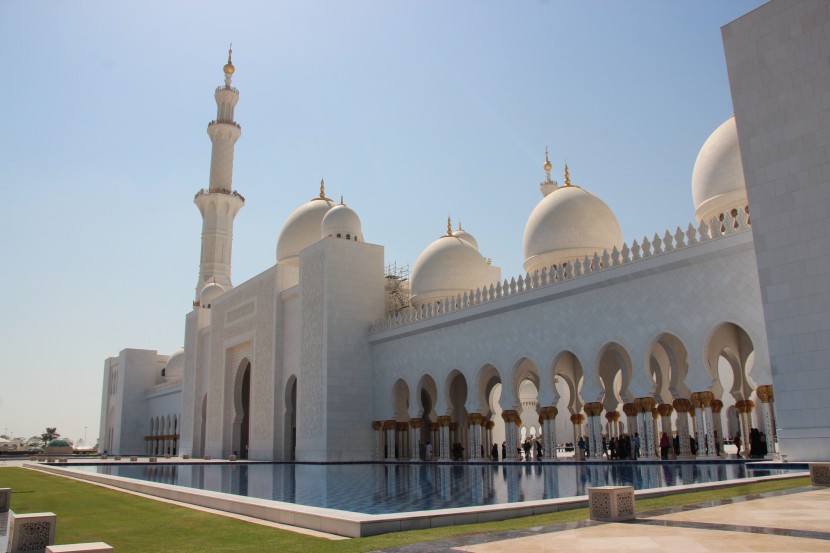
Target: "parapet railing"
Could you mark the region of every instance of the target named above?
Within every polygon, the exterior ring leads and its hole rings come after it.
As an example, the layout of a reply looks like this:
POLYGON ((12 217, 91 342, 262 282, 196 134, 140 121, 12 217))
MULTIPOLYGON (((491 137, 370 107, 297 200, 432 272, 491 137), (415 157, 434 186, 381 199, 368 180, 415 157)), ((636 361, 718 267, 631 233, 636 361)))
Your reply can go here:
POLYGON ((595 273, 634 263, 667 253, 751 230, 749 215, 742 209, 738 209, 736 217, 727 212, 722 219, 714 218, 708 224, 703 220, 697 228, 690 223, 685 233, 679 226, 673 234, 668 229, 661 238, 657 233, 650 241, 646 236, 639 244, 635 239, 630 247, 625 243, 619 251, 615 246, 612 251, 596 252, 592 258, 588 256, 538 271, 533 274, 528 273, 497 283, 417 307, 410 307, 391 317, 378 320, 370 325, 369 333, 374 334, 452 313, 483 304, 497 301, 533 290, 556 285, 595 273))
POLYGON ((244 204, 245 198, 235 190, 221 189, 201 189, 194 195, 194 200, 200 196, 204 195, 213 194, 222 194, 234 196, 239 198, 244 204))

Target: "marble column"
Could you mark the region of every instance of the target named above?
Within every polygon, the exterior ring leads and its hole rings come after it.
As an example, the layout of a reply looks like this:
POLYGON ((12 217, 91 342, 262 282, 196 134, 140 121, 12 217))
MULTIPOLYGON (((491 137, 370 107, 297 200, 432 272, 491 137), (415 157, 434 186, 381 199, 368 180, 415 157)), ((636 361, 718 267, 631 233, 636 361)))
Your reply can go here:
POLYGON ((573 432, 574 440, 573 438, 574 456, 577 460, 581 459, 580 455, 580 451, 578 447, 578 443, 583 434, 582 431, 582 424, 585 420, 585 416, 580 413, 570 415, 570 419, 573 425, 573 432))
POLYGON ((486 424, 486 428, 487 444, 486 451, 489 455, 492 450, 493 442, 493 431, 495 424, 493 420, 488 420, 486 424))
POLYGON ((711 406, 713 425, 713 434, 715 437, 715 452, 716 456, 724 456, 723 447, 723 438, 724 438, 722 426, 722 416, 723 402, 720 400, 714 399, 711 406))
POLYGON ((544 459, 552 460, 557 458, 557 443, 555 419, 558 413, 558 408, 554 406, 543 407, 541 413, 543 421, 542 423, 544 459))
POLYGON ((714 394, 710 391, 705 391, 700 393, 700 397, 704 422, 704 445, 707 457, 717 457, 715 446, 714 425, 712 410, 712 405, 714 401, 714 394))
POLYGON ((436 422, 430 422, 429 429, 430 433, 429 434, 430 438, 429 438, 432 448, 432 454, 431 461, 439 458, 440 443, 440 439, 439 424, 436 422))
POLYGON ((372 427, 374 431, 374 443, 373 460, 383 460, 383 437, 382 430, 383 424, 379 421, 372 421, 372 427))
POLYGON ((757 388, 756 393, 762 404, 764 420, 764 430, 768 452, 771 456, 777 452, 775 447, 777 432, 774 411, 774 390, 772 385, 764 385, 757 388))
POLYGON ((439 460, 450 460, 450 426, 452 422, 450 416, 438 416, 439 438, 439 460))
POLYGON ((397 438, 398 452, 397 459, 405 459, 409 458, 409 442, 408 438, 409 426, 409 422, 397 422, 397 438))
POLYGON ((739 416, 739 420, 741 429, 741 447, 742 451, 738 454, 748 459, 750 451, 750 433, 752 421, 751 420, 751 414, 754 409, 755 405, 752 400, 738 400, 735 405, 736 410, 739 416))
POLYGON ((608 440, 610 443, 610 438, 616 436, 614 428, 614 412, 606 412, 605 414, 607 433, 608 440))
POLYGON ((467 415, 467 419, 469 427, 468 440, 469 458, 472 459, 478 460, 482 458, 482 450, 484 446, 482 439, 482 424, 485 418, 479 413, 471 413, 467 415))
POLYGON ((677 420, 676 422, 679 441, 679 459, 689 459, 695 457, 691 454, 689 438, 689 418, 688 414, 691 407, 691 403, 689 399, 682 398, 678 398, 673 401, 672 405, 677 413, 677 420))
POLYGON ((505 435, 507 460, 519 460, 520 458, 517 452, 518 442, 518 428, 521 420, 519 414, 516 410, 504 410, 501 415, 505 424, 505 435))
POLYGON ((633 403, 625 403, 623 406, 623 412, 626 416, 626 433, 633 438, 634 432, 637 431, 638 426, 637 421, 637 406, 633 403))
POLYGON ((420 441, 421 441, 420 437, 422 420, 417 418, 411 418, 409 424, 410 428, 409 437, 410 460, 415 461, 421 460, 420 441))
POLYGON ((638 411, 638 431, 640 435, 641 446, 640 447, 640 456, 644 459, 656 459, 654 439, 654 419, 652 415, 652 410, 655 404, 655 400, 650 397, 636 398, 634 403, 638 411))
POLYGON ((701 458, 706 456, 706 451, 704 442, 705 432, 705 421, 703 413, 703 405, 701 397, 701 392, 694 392, 690 394, 690 399, 692 406, 692 414, 694 422, 694 436, 697 447, 696 457, 701 458))
POLYGON ((658 459, 660 458, 660 452, 659 443, 660 433, 659 412, 656 406, 654 406, 651 411, 652 417, 652 446, 658 459))
POLYGON ((396 442, 397 420, 385 420, 382 425, 386 440, 386 459, 396 459, 396 453, 395 448, 396 442))
POLYGON ((673 445, 673 437, 671 421, 671 416, 674 410, 672 404, 660 404, 656 407, 660 416, 661 426, 661 430, 669 439, 670 446, 668 456, 669 459, 675 459, 676 456, 673 445))
POLYGON ((602 450, 602 432, 600 415, 601 415, 603 408, 600 402, 585 403, 584 410, 587 416, 588 426, 589 448, 589 458, 601 459, 604 452, 602 450))

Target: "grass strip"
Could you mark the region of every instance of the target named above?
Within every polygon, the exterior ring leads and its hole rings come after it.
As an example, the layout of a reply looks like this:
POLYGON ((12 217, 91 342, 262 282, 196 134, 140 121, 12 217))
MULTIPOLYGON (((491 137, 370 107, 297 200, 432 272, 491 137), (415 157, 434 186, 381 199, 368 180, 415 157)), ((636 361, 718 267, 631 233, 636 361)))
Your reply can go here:
MULTIPOLYGON (((502 521, 395 533, 340 541, 333 541, 276 529, 144 498, 70 479, 20 468, 9 467, 0 469, 0 487, 12 487, 11 509, 20 513, 51 511, 58 515, 56 544, 104 541, 111 545, 120 553, 158 551, 187 553, 192 552, 278 551, 286 553, 305 553, 328 552, 356 553, 396 547, 409 544, 479 534, 531 528, 588 519, 587 509, 577 509, 502 521)), ((637 510, 641 512, 675 506, 694 504, 733 497, 809 486, 809 477, 738 485, 713 490, 678 494, 657 498, 637 501, 637 510)))

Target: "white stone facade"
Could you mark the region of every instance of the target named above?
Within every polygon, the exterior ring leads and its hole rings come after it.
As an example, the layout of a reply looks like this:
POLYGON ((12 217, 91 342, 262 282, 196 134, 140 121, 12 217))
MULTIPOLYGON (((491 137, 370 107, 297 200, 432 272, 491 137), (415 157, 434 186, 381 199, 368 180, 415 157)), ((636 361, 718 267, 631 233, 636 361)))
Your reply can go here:
POLYGON ((722 28, 750 209, 753 214, 755 247, 770 350, 781 449, 792 458, 830 460, 830 260, 830 66, 830 4, 824 0, 801 0, 794 2, 779 0, 762 6, 722 28))
MULTIPOLYGON (((195 200, 204 218, 198 297, 186 318, 183 354, 167 358, 152 351, 127 350, 106 362, 102 411, 102 448, 115 453, 175 453, 198 457, 325 461, 424 458, 428 443, 432 459, 491 458, 491 448, 510 459, 523 458, 522 441, 532 438, 530 457, 554 458, 557 443, 586 440, 589 458, 603 457, 602 440, 639 433, 641 458, 658 458, 661 431, 679 437, 678 457, 722 455, 721 438, 742 433, 744 454, 757 453, 746 438, 754 427, 768 437, 767 452, 772 454, 782 400, 792 410, 791 396, 775 397, 767 337, 770 297, 777 293, 766 266, 760 283, 758 265, 771 237, 759 248, 757 221, 776 221, 776 202, 747 209, 734 134, 744 132, 740 109, 734 123, 721 128, 698 157, 694 207, 707 206, 700 222, 657 232, 652 238, 623 243, 614 215, 600 199, 571 184, 567 173, 563 187, 550 180, 551 165, 546 159, 542 202, 527 209, 535 222, 525 241, 527 274, 505 276, 478 252, 478 244, 469 232, 451 230, 427 247, 412 278, 413 299, 389 316, 383 247, 365 242, 356 213, 326 198, 324 189, 290 216, 279 236, 276 265, 234 288, 230 282, 230 246, 233 218, 245 199, 230 189, 233 147, 240 133, 234 131, 225 138, 211 130, 214 152, 210 187, 195 200), (593 224, 605 217, 600 251, 589 252, 579 226, 593 224), (225 219, 218 221, 202 204, 219 193, 225 219), (174 425, 164 427, 159 451, 154 421, 166 423, 170 414, 174 425), (569 231, 550 240, 543 230, 558 225, 569 231), (161 382, 159 369, 177 367, 161 382), (726 202, 734 196, 739 201, 732 209, 726 202), (213 180, 222 174, 222 190, 213 180), (730 166, 718 171, 719 159, 730 166)), ((219 125, 231 125, 238 93, 229 86, 234 69, 229 60, 217 99, 219 125)), ((820 390, 830 371, 812 375, 801 372, 784 390, 820 390)), ((791 459, 820 452, 800 447, 790 425, 781 442, 791 459)), ((740 134, 745 166, 756 163, 740 134)), ((799 220, 788 216, 794 230, 799 220)))

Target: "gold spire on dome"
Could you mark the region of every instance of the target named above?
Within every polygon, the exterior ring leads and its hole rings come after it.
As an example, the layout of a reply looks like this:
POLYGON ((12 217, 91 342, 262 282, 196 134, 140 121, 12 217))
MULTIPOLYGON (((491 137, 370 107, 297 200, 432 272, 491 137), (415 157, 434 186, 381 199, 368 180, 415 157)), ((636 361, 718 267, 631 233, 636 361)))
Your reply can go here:
POLYGON ((235 68, 232 62, 232 42, 229 47, 228 56, 228 60, 227 64, 223 67, 224 73, 228 76, 233 75, 235 68))
POLYGON ((320 188, 319 198, 321 199, 325 199, 326 198, 325 191, 325 187, 324 178, 321 177, 320 188))
POLYGON ((545 183, 550 183, 552 182, 550 174, 552 168, 552 164, 550 163, 549 158, 548 145, 545 148, 545 163, 543 166, 546 176, 545 183))
POLYGON ((564 169, 565 175, 564 179, 565 185, 566 186, 572 186, 570 179, 569 168, 566 162, 564 169))
POLYGON ((452 236, 453 234, 452 228, 451 219, 452 218, 448 217, 447 222, 447 236, 452 236))
POLYGON ((459 219, 458 223, 457 227, 458 226, 457 230, 459 231, 463 231, 463 230, 460 219, 459 219))
POLYGON ((340 200, 340 205, 345 205, 344 202, 344 198, 342 194, 340 200))

